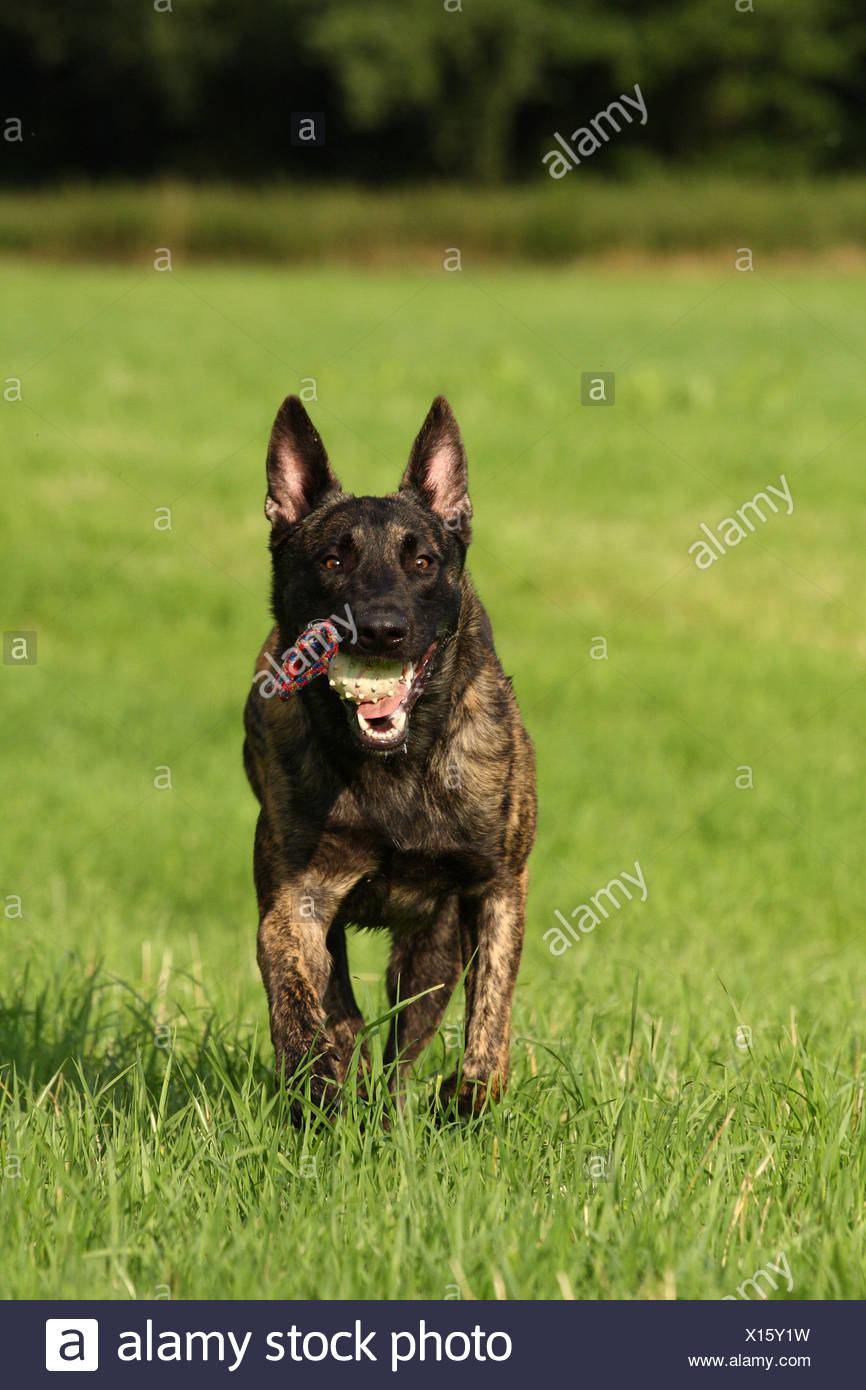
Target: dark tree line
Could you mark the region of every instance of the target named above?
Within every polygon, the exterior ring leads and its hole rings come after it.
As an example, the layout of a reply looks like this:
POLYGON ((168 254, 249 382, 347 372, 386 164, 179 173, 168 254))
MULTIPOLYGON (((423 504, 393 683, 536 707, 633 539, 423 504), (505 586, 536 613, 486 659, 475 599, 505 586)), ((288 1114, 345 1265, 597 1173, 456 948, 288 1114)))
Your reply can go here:
POLYGON ((554 130, 569 131, 639 82, 648 107, 647 125, 610 144, 597 172, 617 176, 659 164, 777 175, 862 168, 866 12, 851 0, 450 0, 99 0, 81 7, 64 0, 6 0, 0 26, 5 182, 19 183, 79 177, 176 175, 241 179, 308 176, 386 182, 447 179, 497 181, 535 174, 554 130), (325 112, 326 144, 314 150, 291 145, 291 113, 325 112))

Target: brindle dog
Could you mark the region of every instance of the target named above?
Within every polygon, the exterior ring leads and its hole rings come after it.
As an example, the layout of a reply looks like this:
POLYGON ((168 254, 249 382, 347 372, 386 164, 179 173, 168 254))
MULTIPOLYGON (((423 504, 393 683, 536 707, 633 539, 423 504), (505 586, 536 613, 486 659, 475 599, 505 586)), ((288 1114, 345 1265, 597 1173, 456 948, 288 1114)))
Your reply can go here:
POLYGON ((275 419, 268 452, 266 514, 271 524, 274 627, 262 650, 245 712, 244 766, 261 807, 255 839, 254 870, 259 909, 258 959, 268 999, 278 1078, 289 1080, 311 1060, 311 1096, 321 1105, 335 1102, 363 1021, 352 990, 346 952, 347 926, 388 928, 393 942, 386 983, 391 1002, 412 999, 393 1021, 385 1057, 400 1077, 433 1036, 461 973, 465 972, 466 1017, 463 1068, 443 1084, 439 1098, 470 1114, 501 1095, 508 1080, 510 1016, 524 933, 527 863, 537 824, 533 752, 510 684, 496 656, 490 623, 464 568, 471 518, 464 445, 447 400, 437 397, 414 443, 399 490, 381 498, 343 494, 322 442, 298 397, 286 398, 275 419), (403 662, 404 697, 393 713, 368 719, 322 675, 286 701, 266 698, 260 680, 309 623, 343 613, 350 619, 340 653, 403 662))

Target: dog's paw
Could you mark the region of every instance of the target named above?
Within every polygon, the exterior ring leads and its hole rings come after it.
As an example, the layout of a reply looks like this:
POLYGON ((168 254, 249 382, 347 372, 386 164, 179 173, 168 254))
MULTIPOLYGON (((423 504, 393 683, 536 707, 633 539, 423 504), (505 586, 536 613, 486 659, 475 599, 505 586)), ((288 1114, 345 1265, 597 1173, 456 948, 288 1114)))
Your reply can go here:
POLYGON ((329 1051, 320 1054, 314 1059, 310 1073, 309 1089, 311 1101, 321 1110, 328 1113, 337 1107, 342 1091, 342 1068, 339 1054, 329 1051))
POLYGON ((282 1055, 276 1074, 277 1087, 283 1084, 291 1099, 290 1110, 292 1121, 297 1126, 301 1126, 306 1116, 318 1121, 329 1116, 339 1107, 342 1090, 343 1066, 340 1054, 328 1042, 323 1045, 321 1037, 315 1045, 292 1059, 288 1051, 282 1055))
POLYGON ((481 1078, 455 1073, 437 1084, 433 1098, 433 1107, 441 1116, 455 1115, 461 1118, 471 1118, 479 1116, 490 1104, 500 1100, 503 1088, 501 1075, 497 1072, 489 1076, 481 1078))

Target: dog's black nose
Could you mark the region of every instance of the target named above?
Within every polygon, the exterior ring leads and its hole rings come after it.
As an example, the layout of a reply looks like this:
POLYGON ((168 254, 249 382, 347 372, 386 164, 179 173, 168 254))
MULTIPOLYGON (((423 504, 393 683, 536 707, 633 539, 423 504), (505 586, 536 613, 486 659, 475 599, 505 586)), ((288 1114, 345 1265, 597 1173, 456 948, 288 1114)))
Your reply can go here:
POLYGON ((396 611, 384 611, 359 616, 357 620, 357 645, 362 651, 376 656, 398 651, 407 636, 409 624, 407 619, 396 611))

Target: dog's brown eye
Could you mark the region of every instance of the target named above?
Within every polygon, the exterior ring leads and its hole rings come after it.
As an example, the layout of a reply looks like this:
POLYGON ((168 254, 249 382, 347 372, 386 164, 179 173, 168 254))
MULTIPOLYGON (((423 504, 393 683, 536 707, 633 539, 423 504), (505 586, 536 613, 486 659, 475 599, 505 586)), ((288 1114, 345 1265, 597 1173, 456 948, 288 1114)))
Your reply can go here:
POLYGON ((418 570, 425 570, 429 568, 432 562, 429 556, 422 555, 415 558, 415 568, 418 570))
POLYGON ((342 563, 339 557, 335 555, 327 555, 323 561, 324 567, 328 570, 336 570, 341 568, 342 563))

